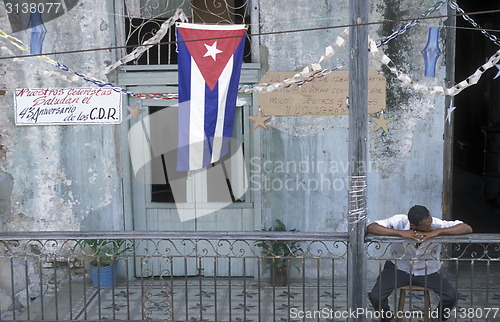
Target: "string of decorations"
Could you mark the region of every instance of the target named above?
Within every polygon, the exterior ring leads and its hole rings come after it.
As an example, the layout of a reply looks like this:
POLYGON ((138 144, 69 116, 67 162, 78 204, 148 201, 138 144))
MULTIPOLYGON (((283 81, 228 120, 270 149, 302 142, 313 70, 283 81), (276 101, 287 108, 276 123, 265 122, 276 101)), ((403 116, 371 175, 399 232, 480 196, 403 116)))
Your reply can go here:
MULTIPOLYGON (((499 60, 499 52, 495 53, 486 64, 482 65, 476 72, 460 83, 450 88, 444 88, 439 86, 429 87, 414 83, 409 76, 398 70, 396 66, 389 57, 377 49, 395 39, 425 18, 444 4, 445 0, 440 0, 420 16, 399 29, 376 45, 370 40, 369 48, 373 56, 377 56, 400 81, 420 92, 441 95, 456 95, 464 89, 477 83, 482 74, 488 69, 495 65, 499 60)), ((246 93, 254 92, 267 93, 294 85, 299 86, 316 78, 321 77, 342 66, 340 63, 332 69, 322 69, 321 63, 327 61, 333 56, 346 44, 348 37, 348 29, 345 29, 337 38, 336 42, 326 48, 318 63, 314 63, 307 66, 300 72, 282 82, 270 84, 259 84, 252 86, 245 85, 240 87, 239 91, 246 93)), ((44 55, 35 56, 47 62, 63 71, 72 73, 76 76, 99 87, 111 87, 112 90, 141 99, 178 99, 178 94, 138 94, 128 90, 83 74, 73 70, 67 66, 44 55)), ((185 18, 184 13, 179 9, 171 18, 164 23, 157 34, 139 46, 131 53, 106 68, 105 71, 110 71, 127 62, 136 58, 151 47, 162 37, 162 33, 176 20, 185 18)), ((500 45, 499 39, 482 28, 460 8, 454 0, 447 0, 450 7, 456 10, 470 23, 496 44, 500 45)), ((29 47, 20 40, 0 30, 0 38, 6 39, 12 44, 23 51, 30 51, 29 47)))
MULTIPOLYGON (((239 90, 248 93, 253 91, 259 93, 267 93, 271 92, 294 85, 299 86, 316 78, 321 77, 329 73, 333 70, 340 68, 342 64, 337 65, 331 70, 321 70, 321 63, 329 60, 340 49, 344 46, 348 38, 348 29, 345 29, 338 37, 335 43, 329 46, 325 50, 325 54, 320 59, 318 63, 312 64, 303 69, 303 71, 281 82, 270 84, 260 84, 253 86, 245 85, 239 90)), ((376 47, 380 47, 387 44, 391 41, 395 39, 420 22, 420 20, 429 16, 433 12, 441 7, 447 0, 440 0, 416 19, 411 21, 381 41, 376 47)))
MULTIPOLYGON (((29 53, 30 49, 29 46, 25 45, 22 41, 17 38, 6 33, 2 30, 0 30, 0 38, 4 38, 6 39, 12 44, 19 49, 23 51, 28 51, 29 53)), ((57 62, 49 57, 47 56, 42 55, 38 55, 34 57, 36 57, 43 60, 48 63, 55 66, 57 62)))
POLYGON ((434 6, 430 8, 421 15, 416 19, 411 21, 404 26, 399 29, 391 34, 391 35, 382 40, 376 47, 380 47, 387 44, 391 41, 397 38, 408 30, 410 29, 418 23, 419 23, 421 19, 428 17, 431 13, 440 8, 446 1, 447 0, 439 0, 434 6))
POLYGON ((406 74, 400 71, 389 57, 381 50, 377 47, 374 41, 370 39, 369 44, 371 55, 378 58, 383 64, 387 66, 392 73, 397 76, 398 79, 406 85, 424 94, 445 95, 454 96, 458 94, 463 90, 477 83, 484 72, 494 66, 500 61, 500 50, 497 51, 486 63, 481 66, 470 76, 461 82, 449 88, 445 88, 441 86, 434 86, 430 87, 416 83, 406 74))
MULTIPOLYGON (((415 18, 408 18, 410 19, 387 20, 362 23, 349 24, 329 26, 306 28, 275 31, 248 34, 247 37, 257 37, 281 34, 287 34, 311 31, 335 29, 364 26, 379 25, 383 24, 403 22, 415 20, 415 18)), ((102 47, 74 50, 45 53, 46 56, 61 54, 68 54, 89 52, 102 51, 107 51, 115 49, 137 47, 137 45, 123 45, 121 46, 102 47)), ((444 15, 441 15, 419 18, 429 20, 440 19, 459 16, 463 14, 448 14, 444 15)), ((472 12, 468 13, 468 15, 472 15, 491 14, 500 12, 500 9, 494 9, 492 10, 488 10, 472 12)), ((36 57, 39 54, 30 54, 28 55, 9 57, 0 57, 0 60, 19 58, 36 57)), ((159 42, 155 45, 171 45, 176 43, 175 41, 159 42)), ((207 38, 205 39, 198 39, 201 40, 217 40, 213 38, 207 38)))
MULTIPOLYGON (((55 78, 61 79, 61 80, 69 82, 73 82, 78 80, 78 78, 75 74, 73 77, 69 77, 69 74, 60 72, 61 71, 48 71, 50 70, 44 68, 42 72, 46 77, 55 78)), ((5 46, 1 46, 0 48, 2 52, 4 52, 11 55, 15 55, 14 54, 10 49, 5 46)), ((23 59, 19 58, 15 58, 14 57, 13 62, 19 63, 23 61, 23 59)), ((34 69, 36 68, 41 69, 40 67, 34 64, 30 64, 30 69, 34 69)))
MULTIPOLYGON (((337 38, 335 42, 325 48, 325 53, 320 57, 319 62, 308 65, 300 72, 291 77, 286 79, 281 82, 277 82, 272 84, 260 84, 252 86, 242 86, 239 90, 245 93, 255 92, 260 93, 268 93, 294 85, 300 86, 307 82, 309 82, 316 78, 322 77, 332 71, 332 69, 322 69, 321 63, 326 62, 340 50, 344 47, 348 39, 349 30, 347 27, 337 38)), ((338 69, 343 65, 339 64, 334 67, 334 69, 338 69)))
MULTIPOLYGON (((72 73, 78 77, 99 87, 109 87, 116 92, 118 92, 141 99, 165 99, 169 100, 178 98, 178 94, 140 94, 132 92, 124 88, 118 87, 111 83, 105 82, 92 77, 88 77, 85 75, 76 71, 61 63, 56 61, 49 57, 44 55, 38 55, 34 56, 54 66, 63 71, 72 73)), ((2 30, 0 30, 0 38, 6 39, 10 43, 19 49, 23 51, 30 51, 30 48, 19 39, 6 33, 2 30)))
MULTIPOLYGON (((369 43, 370 53, 379 59, 383 64, 387 66, 392 73, 404 84, 422 93, 427 94, 444 95, 455 96, 465 89, 473 85, 475 85, 486 71, 496 65, 500 60, 500 49, 492 55, 486 63, 481 66, 471 75, 461 82, 449 88, 447 88, 440 86, 434 86, 430 87, 416 83, 407 75, 399 70, 392 60, 381 50, 377 49, 381 46, 375 44, 373 40, 370 39, 369 43)), ((448 0, 448 3, 452 9, 456 10, 471 24, 494 43, 500 47, 500 42, 498 38, 487 31, 474 21, 470 16, 466 15, 464 10, 460 8, 456 2, 452 0, 448 0)))
POLYGON ((122 65, 139 57, 146 51, 152 47, 158 44, 161 40, 167 33, 169 28, 178 20, 182 22, 188 22, 188 19, 181 8, 178 8, 173 16, 164 22, 162 24, 159 30, 155 34, 155 35, 148 39, 141 45, 137 47, 130 53, 123 57, 119 60, 111 65, 107 66, 104 70, 104 73, 107 74, 111 71, 122 65))

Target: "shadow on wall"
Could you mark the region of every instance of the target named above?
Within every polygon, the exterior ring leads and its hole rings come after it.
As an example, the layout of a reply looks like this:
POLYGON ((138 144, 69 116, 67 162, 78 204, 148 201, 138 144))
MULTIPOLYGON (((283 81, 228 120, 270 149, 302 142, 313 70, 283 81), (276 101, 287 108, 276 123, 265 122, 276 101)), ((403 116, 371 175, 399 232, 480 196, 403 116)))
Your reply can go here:
MULTIPOLYGON (((0 172, 0 227, 5 227, 5 225, 9 219, 11 215, 11 197, 13 189, 13 177, 8 173, 0 172)), ((0 162, 2 159, 1 153, 3 149, 0 148, 0 162)))

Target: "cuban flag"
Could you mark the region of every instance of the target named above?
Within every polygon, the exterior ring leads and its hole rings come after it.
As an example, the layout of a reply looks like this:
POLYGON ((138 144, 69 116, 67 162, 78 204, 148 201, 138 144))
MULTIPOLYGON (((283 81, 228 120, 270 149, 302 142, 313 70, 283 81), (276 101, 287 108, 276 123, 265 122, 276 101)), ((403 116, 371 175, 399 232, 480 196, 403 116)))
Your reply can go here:
POLYGON ((201 169, 217 161, 228 153, 229 143, 232 134, 240 74, 244 50, 246 29, 244 25, 207 25, 183 23, 177 23, 178 57, 178 64, 179 128, 177 170, 182 171, 201 169))

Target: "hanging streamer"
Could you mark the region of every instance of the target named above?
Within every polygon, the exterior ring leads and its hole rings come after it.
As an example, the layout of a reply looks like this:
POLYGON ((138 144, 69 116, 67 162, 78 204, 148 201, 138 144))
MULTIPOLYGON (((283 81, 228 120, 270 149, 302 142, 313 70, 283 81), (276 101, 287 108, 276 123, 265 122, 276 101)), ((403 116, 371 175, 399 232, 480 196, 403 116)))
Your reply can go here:
POLYGON ((123 57, 118 61, 104 69, 104 73, 107 74, 111 71, 122 65, 139 57, 146 51, 155 45, 158 44, 168 31, 168 30, 178 19, 182 22, 188 22, 188 19, 184 13, 182 9, 178 8, 173 16, 171 17, 163 23, 157 33, 152 37, 147 40, 141 45, 137 47, 129 54, 123 57))
MULTIPOLYGON (((344 47, 348 39, 349 30, 345 29, 337 38, 335 42, 326 48, 324 54, 320 57, 319 62, 308 65, 300 72, 291 77, 284 80, 285 81, 271 84, 261 84, 251 87, 250 86, 242 87, 240 91, 247 93, 253 92, 262 93, 268 93, 293 85, 299 86, 316 78, 321 77, 331 72, 333 70, 322 69, 321 63, 327 62, 330 58, 336 54, 340 49, 344 47)), ((335 69, 339 68, 342 65, 336 65, 335 69)))
MULTIPOLYGON (((135 93, 123 88, 116 86, 111 83, 105 82, 92 77, 87 77, 86 75, 79 73, 75 71, 63 64, 50 58, 50 57, 43 55, 35 56, 35 57, 43 60, 53 65, 61 70, 72 73, 78 78, 73 77, 72 80, 82 79, 87 82, 90 82, 97 86, 102 87, 111 87, 112 90, 126 94, 137 98, 144 99, 177 99, 177 94, 139 94, 135 93)), ((16 47, 24 51, 30 51, 30 48, 17 38, 7 34, 4 31, 0 30, 0 38, 5 38, 12 44, 16 47)))
MULTIPOLYGON (((500 59, 500 51, 494 54, 489 61, 476 70, 476 72, 463 81, 450 88, 444 88, 440 86, 436 86, 430 87, 413 82, 409 76, 398 70, 392 60, 377 48, 395 39, 420 21, 417 18, 398 30, 385 39, 377 46, 371 39, 369 46, 371 54, 378 59, 389 68, 392 73, 396 75, 398 79, 407 85, 422 93, 440 95, 448 95, 453 96, 459 93, 464 89, 477 83, 483 73, 488 69, 494 66, 500 59)), ((331 70, 327 69, 322 69, 321 63, 327 61, 341 49, 345 44, 348 38, 348 30, 346 29, 337 39, 335 43, 325 49, 325 54, 320 58, 319 62, 308 66, 301 72, 287 79, 280 83, 268 84, 260 84, 253 86, 241 86, 239 91, 246 93, 255 92, 264 93, 273 91, 294 85, 301 85, 314 79, 321 77, 335 69, 341 68, 341 64, 336 66, 331 70)), ((44 55, 35 56, 64 71, 73 73, 74 76, 66 79, 73 82, 77 79, 82 79, 95 85, 101 87, 110 87, 115 91, 123 93, 141 99, 177 99, 177 94, 141 94, 135 93, 114 85, 77 72, 62 64, 44 55)), ((153 46, 155 41, 151 38, 132 53, 124 57, 112 65, 108 66, 104 71, 109 71, 130 60, 134 59, 140 50, 148 50, 148 46, 153 46)), ((25 45, 22 41, 0 30, 0 38, 6 39, 13 45, 19 49, 25 51, 30 51, 29 47, 25 45)), ((471 23, 496 44, 500 46, 500 43, 496 37, 489 34, 476 23, 467 15, 462 16, 471 23)), ((427 16, 432 12, 439 8, 445 1, 441 0, 419 17, 419 19, 427 16)), ((459 8, 456 2, 448 0, 448 4, 454 9, 463 15, 463 10, 459 8)), ((179 15, 178 19, 182 19, 181 12, 175 12, 179 15)), ((160 37, 160 31, 154 35, 160 37)), ((170 19, 174 20, 175 15, 170 19)), ((55 73, 50 72, 51 76, 55 73)))
POLYGON ((471 75, 463 81, 450 88, 446 88, 439 86, 430 87, 413 82, 409 76, 399 70, 391 59, 380 50, 377 47, 374 41, 370 39, 369 42, 369 46, 371 55, 379 59, 383 64, 387 66, 392 73, 397 76, 398 79, 406 85, 422 93, 426 94, 443 95, 454 96, 458 94, 463 90, 477 83, 484 72, 494 66, 500 61, 500 50, 497 51, 486 63, 481 66, 471 75))

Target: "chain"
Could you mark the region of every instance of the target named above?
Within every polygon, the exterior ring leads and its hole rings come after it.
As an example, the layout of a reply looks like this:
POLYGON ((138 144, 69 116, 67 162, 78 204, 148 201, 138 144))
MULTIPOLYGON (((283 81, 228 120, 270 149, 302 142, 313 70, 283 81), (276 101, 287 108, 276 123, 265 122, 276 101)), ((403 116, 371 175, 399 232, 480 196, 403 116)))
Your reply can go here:
POLYGON ((56 62, 56 67, 64 71, 72 73, 81 78, 85 81, 93 84, 99 87, 110 87, 113 91, 125 94, 134 97, 144 99, 177 99, 177 94, 140 94, 132 92, 124 88, 119 87, 112 84, 113 83, 108 83, 94 78, 90 78, 83 74, 77 72, 68 67, 60 62, 56 62))
MULTIPOLYGON (((44 55, 39 55, 35 57, 40 59, 54 66, 63 71, 72 73, 87 82, 93 83, 95 85, 99 87, 110 87, 113 91, 122 93, 131 96, 138 98, 145 99, 177 99, 177 94, 141 94, 135 93, 123 88, 116 86, 111 83, 105 82, 94 78, 90 78, 85 75, 73 70, 67 66, 44 55)), ((0 31, 0 38, 3 38, 19 49, 23 51, 29 51, 30 47, 17 38, 8 34, 1 30, 0 31)))
POLYGON ((433 12, 441 7, 446 1, 447 0, 440 0, 420 16, 416 19, 411 21, 404 26, 402 27, 398 30, 394 32, 389 36, 381 41, 377 46, 377 48, 387 44, 391 41, 395 39, 400 35, 404 33, 420 22, 420 19, 425 18, 431 14, 433 12))
POLYGON ((491 40, 494 43, 499 46, 500 46, 500 42, 498 38, 488 32, 473 20, 470 16, 466 15, 464 10, 460 8, 456 2, 452 0, 448 0, 448 3, 451 8, 455 10, 460 14, 461 14, 463 18, 473 26, 481 31, 481 33, 491 40))

